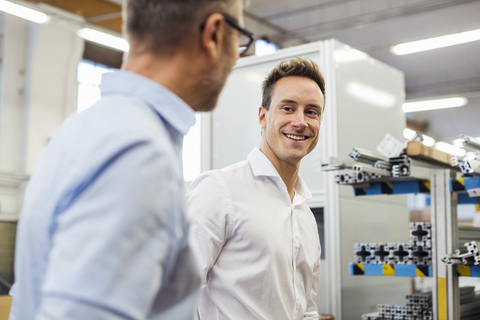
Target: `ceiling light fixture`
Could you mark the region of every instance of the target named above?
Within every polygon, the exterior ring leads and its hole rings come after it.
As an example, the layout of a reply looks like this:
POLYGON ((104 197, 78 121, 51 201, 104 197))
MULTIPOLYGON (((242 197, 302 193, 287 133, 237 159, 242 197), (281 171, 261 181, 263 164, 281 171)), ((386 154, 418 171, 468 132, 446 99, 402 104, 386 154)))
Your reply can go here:
POLYGON ((52 19, 48 15, 42 12, 14 3, 10 2, 11 1, 0 0, 0 10, 7 13, 36 23, 47 23, 52 19))
POLYGON ((435 142, 436 142, 434 138, 431 137, 424 134, 422 134, 423 141, 422 141, 425 146, 434 146, 435 142))
POLYGON ((457 156, 461 157, 465 156, 466 152, 466 150, 462 148, 457 147, 453 145, 441 141, 436 143, 435 142, 434 148, 435 148, 441 151, 457 156))
POLYGON ((448 108, 459 107, 466 105, 469 100, 464 97, 454 97, 452 98, 448 98, 432 100, 419 101, 411 102, 407 102, 403 104, 402 109, 405 113, 431 110, 448 108))
POLYGON ((89 28, 82 28, 77 31, 78 36, 86 40, 94 42, 99 44, 105 46, 124 52, 129 50, 129 46, 128 42, 124 39, 120 37, 107 33, 97 30, 89 28))
POLYGON ((403 134, 404 138, 409 140, 413 138, 414 138, 417 133, 417 132, 409 128, 405 128, 403 131, 403 134))
POLYGON ((476 29, 478 30, 474 30, 448 35, 442 36, 421 40, 399 44, 394 46, 390 49, 393 54, 398 55, 403 55, 420 52, 441 48, 456 45, 480 40, 480 29, 476 29))

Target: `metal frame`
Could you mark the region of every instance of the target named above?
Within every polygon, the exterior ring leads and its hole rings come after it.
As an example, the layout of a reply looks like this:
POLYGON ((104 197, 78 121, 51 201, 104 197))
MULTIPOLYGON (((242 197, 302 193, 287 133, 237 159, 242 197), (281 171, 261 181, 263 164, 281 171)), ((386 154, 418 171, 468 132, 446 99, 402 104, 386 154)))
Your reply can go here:
MULTIPOLYGON (((334 314, 336 319, 342 319, 342 284, 340 268, 342 261, 340 251, 341 253, 340 218, 340 202, 339 187, 335 182, 334 172, 329 172, 325 181, 325 190, 329 190, 325 198, 325 207, 328 212, 325 216, 325 237, 329 239, 329 242, 325 244, 328 256, 326 268, 329 275, 327 287, 331 295, 326 305, 330 307, 329 313, 334 314)), ((331 156, 338 156, 338 151, 337 112, 330 107, 336 106, 336 86, 327 86, 327 110, 333 110, 325 112, 324 124, 327 134, 322 135, 322 143, 328 150, 327 154, 331 156)), ((322 47, 318 47, 319 59, 320 66, 324 73, 324 77, 332 83, 336 83, 336 73, 333 67, 335 63, 333 56, 335 45, 335 40, 327 40, 322 43, 322 47)), ((329 159, 321 159, 326 162, 329 159)))
POLYGON ((479 175, 480 173, 480 161, 476 159, 473 159, 469 160, 468 159, 461 161, 459 164, 460 170, 461 170, 463 174, 474 174, 479 175))
POLYGON ((460 302, 458 280, 455 270, 456 266, 447 265, 441 261, 443 257, 457 249, 457 194, 450 192, 449 181, 453 174, 449 169, 445 170, 432 170, 431 177, 431 196, 432 210, 431 214, 432 230, 432 262, 434 283, 433 284, 433 300, 434 320, 460 320, 460 302))
POLYGON ((467 146, 476 150, 479 150, 480 152, 480 140, 477 139, 473 137, 463 134, 461 136, 460 134, 460 139, 462 139, 465 146, 467 146))

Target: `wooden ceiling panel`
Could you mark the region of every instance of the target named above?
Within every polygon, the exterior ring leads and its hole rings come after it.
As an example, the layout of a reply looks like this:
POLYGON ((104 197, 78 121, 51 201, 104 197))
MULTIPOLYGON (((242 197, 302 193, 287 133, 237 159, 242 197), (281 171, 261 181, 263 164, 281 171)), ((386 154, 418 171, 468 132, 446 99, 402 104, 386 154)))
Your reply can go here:
POLYGON ((104 0, 30 0, 26 0, 27 2, 36 3, 44 3, 65 11, 82 16, 83 17, 92 24, 120 33, 122 24, 121 13, 122 9, 120 5, 104 0))
POLYGON ((120 18, 112 18, 114 19, 110 19, 101 21, 91 22, 93 24, 106 29, 111 30, 115 32, 120 33, 122 32, 122 19, 120 18))

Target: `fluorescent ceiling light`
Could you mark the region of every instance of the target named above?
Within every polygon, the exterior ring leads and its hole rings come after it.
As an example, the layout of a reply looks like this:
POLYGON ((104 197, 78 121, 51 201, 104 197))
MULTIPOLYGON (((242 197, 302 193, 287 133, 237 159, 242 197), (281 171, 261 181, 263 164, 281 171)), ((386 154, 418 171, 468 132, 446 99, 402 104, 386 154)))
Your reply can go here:
POLYGON ((387 92, 365 84, 357 82, 351 82, 347 87, 347 92, 351 95, 364 102, 370 104, 383 108, 389 108, 394 106, 396 102, 395 96, 387 92))
POLYGON ((264 39, 260 39, 255 41, 255 56, 259 56, 258 57, 272 54, 279 50, 279 46, 264 39))
MULTIPOLYGON (((409 128, 405 128, 403 131, 403 136, 408 140, 410 140, 414 138, 417 134, 417 132, 409 128)), ((421 134, 422 139, 423 139, 422 143, 427 146, 433 146, 435 143, 435 139, 431 137, 424 134, 421 134)))
POLYGON ((99 44, 105 46, 121 51, 129 51, 129 46, 128 42, 124 39, 120 37, 116 36, 90 28, 82 28, 77 31, 77 34, 82 38, 86 40, 94 42, 99 44))
POLYGON ((464 146, 463 141, 463 139, 455 139, 454 141, 453 139, 453 144, 454 146, 462 148, 464 146))
POLYGON ((475 41, 480 40, 480 29, 464 32, 442 36, 416 41, 400 44, 392 47, 391 52, 396 55, 403 55, 435 49, 471 42, 475 41))
POLYGON ((436 140, 431 137, 424 134, 422 136, 423 140, 424 141, 422 141, 425 146, 434 146, 435 142, 435 141, 436 140))
POLYGON ((434 147, 439 150, 447 153, 461 157, 465 156, 466 152, 466 150, 462 148, 457 147, 453 145, 441 141, 436 143, 435 143, 434 147))
POLYGON ((413 130, 408 128, 406 128, 403 130, 403 134, 404 138, 409 140, 413 138, 416 134, 416 131, 413 130))
POLYGON ((42 12, 35 10, 31 9, 27 7, 10 2, 11 1, 0 0, 0 11, 2 11, 33 22, 40 23, 45 23, 51 21, 50 17, 46 14, 42 12))
POLYGON ((477 158, 476 153, 472 152, 468 152, 465 157, 465 159, 470 160, 476 160, 477 158))
POLYGON ((453 98, 449 98, 433 100, 429 100, 412 102, 408 102, 403 104, 402 109, 404 113, 411 112, 424 111, 431 110, 448 108, 459 107, 466 105, 468 101, 465 97, 455 97, 453 98))

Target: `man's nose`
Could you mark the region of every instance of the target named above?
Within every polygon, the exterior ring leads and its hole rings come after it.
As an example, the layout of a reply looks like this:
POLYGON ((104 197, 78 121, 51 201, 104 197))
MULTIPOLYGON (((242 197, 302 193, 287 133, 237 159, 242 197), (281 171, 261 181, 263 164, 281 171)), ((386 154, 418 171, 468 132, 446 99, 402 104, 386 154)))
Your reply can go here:
POLYGON ((307 122, 306 121, 305 116, 303 112, 296 112, 292 121, 292 125, 299 128, 304 128, 308 126, 307 122))

